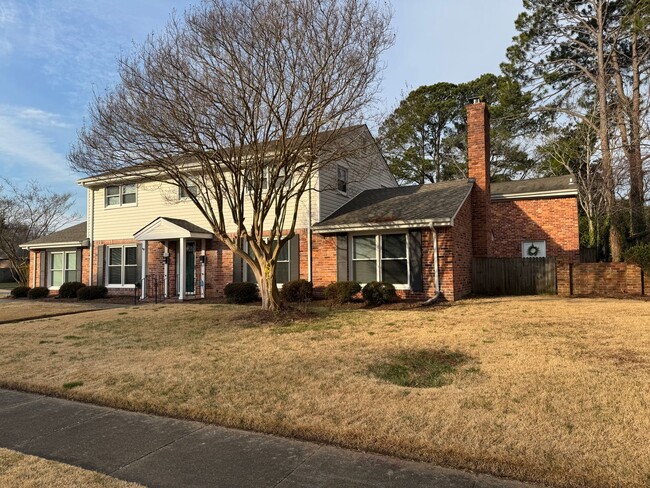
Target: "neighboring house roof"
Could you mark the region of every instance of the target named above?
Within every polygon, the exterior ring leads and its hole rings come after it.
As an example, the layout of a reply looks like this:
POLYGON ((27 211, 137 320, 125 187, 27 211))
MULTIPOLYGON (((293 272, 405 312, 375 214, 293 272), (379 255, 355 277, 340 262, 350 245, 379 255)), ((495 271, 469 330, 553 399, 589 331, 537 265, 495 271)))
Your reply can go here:
POLYGON ((26 249, 35 248, 68 247, 79 247, 89 245, 87 241, 87 222, 83 222, 72 226, 68 227, 20 245, 21 248, 26 249))
POLYGON ((574 176, 570 175, 531 179, 494 183, 491 184, 491 200, 521 199, 528 198, 548 198, 566 196, 576 196, 578 191, 574 176))
POLYGON ((158 217, 138 231, 134 233, 135 240, 154 240, 175 239, 184 237, 187 238, 206 238, 210 239, 214 236, 211 232, 186 220, 166 217, 158 217))
POLYGON ((453 220, 463 203, 470 194, 474 183, 473 178, 422 185, 377 189, 364 191, 314 227, 315 232, 328 232, 386 228, 405 228, 419 226, 444 225, 453 225, 453 220))

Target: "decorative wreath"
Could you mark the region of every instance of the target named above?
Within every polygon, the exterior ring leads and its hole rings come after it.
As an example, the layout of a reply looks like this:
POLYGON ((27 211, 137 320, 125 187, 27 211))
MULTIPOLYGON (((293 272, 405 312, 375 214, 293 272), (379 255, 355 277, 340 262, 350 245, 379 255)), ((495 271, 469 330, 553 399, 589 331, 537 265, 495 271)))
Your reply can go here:
POLYGON ((530 256, 534 256, 538 255, 539 251, 540 251, 539 247, 538 247, 533 244, 532 244, 528 247, 527 252, 527 254, 530 256))

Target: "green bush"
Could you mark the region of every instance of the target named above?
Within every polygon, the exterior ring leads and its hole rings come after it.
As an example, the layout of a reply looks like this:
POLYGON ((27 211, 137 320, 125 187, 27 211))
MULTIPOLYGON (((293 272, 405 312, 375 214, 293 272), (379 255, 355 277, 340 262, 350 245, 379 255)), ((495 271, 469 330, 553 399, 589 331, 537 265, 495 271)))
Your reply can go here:
POLYGON ((303 279, 299 279, 284 283, 280 293, 282 299, 287 302, 303 302, 310 301, 313 296, 313 283, 303 279))
POLYGON ((324 293, 325 297, 335 303, 342 304, 351 302, 354 296, 361 291, 361 287, 359 283, 352 281, 341 281, 339 282, 331 283, 325 288, 324 293))
POLYGON ((640 266, 646 273, 650 273, 650 242, 645 244, 640 244, 632 247, 625 252, 624 258, 626 262, 640 266))
POLYGON ((39 299, 47 297, 49 294, 49 289, 46 287, 37 287, 30 289, 27 294, 28 299, 39 299))
POLYGON ((393 301, 396 297, 396 292, 394 286, 389 283, 372 281, 366 284, 362 290, 364 301, 370 305, 376 306, 393 301))
POLYGON ((258 297, 258 292, 257 285, 254 283, 242 282, 244 283, 229 283, 224 288, 224 293, 228 303, 240 304, 254 302, 258 297))
POLYGON ((81 288, 85 287, 86 285, 80 282, 66 282, 61 285, 59 289, 59 298, 77 298, 77 291, 81 288))
POLYGON ((10 293, 13 298, 23 298, 27 297, 28 293, 31 289, 30 287, 26 286, 20 286, 13 288, 10 293))
POLYGON ((105 298, 108 293, 108 289, 104 286, 85 286, 78 289, 76 295, 79 300, 89 300, 105 298))

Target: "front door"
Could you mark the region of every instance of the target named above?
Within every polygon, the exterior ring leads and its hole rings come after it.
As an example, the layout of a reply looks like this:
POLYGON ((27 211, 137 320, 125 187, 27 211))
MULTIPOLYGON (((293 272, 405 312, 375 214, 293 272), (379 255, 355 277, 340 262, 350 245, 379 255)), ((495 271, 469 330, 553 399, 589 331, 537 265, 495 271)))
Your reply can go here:
POLYGON ((196 246, 195 242, 186 242, 186 250, 185 261, 186 265, 185 282, 185 290, 186 294, 195 294, 195 258, 196 246))

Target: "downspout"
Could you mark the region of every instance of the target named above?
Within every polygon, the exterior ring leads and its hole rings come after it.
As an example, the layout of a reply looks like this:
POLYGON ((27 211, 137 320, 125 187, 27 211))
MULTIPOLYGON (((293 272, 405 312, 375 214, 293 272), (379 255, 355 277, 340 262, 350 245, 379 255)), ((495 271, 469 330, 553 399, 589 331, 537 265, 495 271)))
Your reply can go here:
POLYGON ((312 270, 312 195, 311 176, 309 181, 308 202, 308 222, 307 235, 308 271, 308 281, 311 282, 313 281, 312 270))
POLYGON ((89 285, 93 286, 93 275, 94 253, 94 220, 95 198, 95 190, 91 188, 91 207, 90 230, 90 243, 89 269, 89 285))
POLYGON ((438 239, 437 232, 432 222, 431 228, 433 240, 434 254, 434 278, 435 294, 430 298, 423 302, 422 306, 428 306, 432 305, 439 299, 441 294, 440 289, 439 268, 438 243, 438 239))

